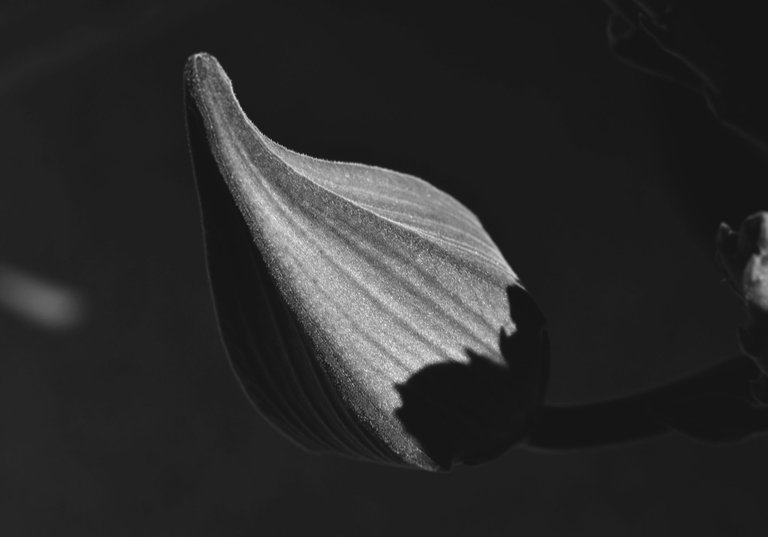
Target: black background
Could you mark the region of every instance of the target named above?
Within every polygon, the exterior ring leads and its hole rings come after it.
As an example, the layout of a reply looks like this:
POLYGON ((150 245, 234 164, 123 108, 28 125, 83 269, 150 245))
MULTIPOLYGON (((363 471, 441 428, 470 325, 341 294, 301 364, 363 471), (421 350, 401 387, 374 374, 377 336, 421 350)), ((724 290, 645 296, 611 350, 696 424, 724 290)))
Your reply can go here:
POLYGON ((75 293, 84 306, 81 318, 58 330, 19 316, 0 302, 0 531, 5 535, 374 535, 586 535, 763 535, 768 524, 764 438, 717 449, 675 435, 614 449, 555 455, 514 450, 492 464, 435 475, 306 454, 267 425, 250 406, 231 372, 218 337, 206 279, 201 228, 184 127, 182 72, 186 56, 202 50, 214 54, 228 71, 244 110, 266 135, 292 149, 318 157, 374 164, 417 175, 458 198, 477 214, 548 317, 553 347, 549 401, 585 403, 662 382, 737 353, 735 330, 742 318, 738 303, 722 282, 713 258, 713 233, 720 219, 734 224, 761 205, 755 186, 766 168, 740 141, 717 124, 698 95, 632 70, 609 54, 604 30, 608 9, 598 2, 473 3, 471 7, 418 8, 401 1, 358 6, 350 2, 167 2, 4 2, 0 16, 0 267, 55 283, 75 293))

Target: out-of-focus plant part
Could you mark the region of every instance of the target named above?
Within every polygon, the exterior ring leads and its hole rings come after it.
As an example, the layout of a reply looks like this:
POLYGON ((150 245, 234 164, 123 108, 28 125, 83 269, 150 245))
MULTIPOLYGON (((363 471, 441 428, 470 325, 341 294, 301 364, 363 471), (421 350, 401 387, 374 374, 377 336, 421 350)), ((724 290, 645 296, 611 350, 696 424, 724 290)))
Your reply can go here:
POLYGON ((743 0, 701 2, 685 0, 604 0, 613 9, 608 22, 608 40, 613 52, 628 63, 646 72, 663 77, 700 92, 712 112, 721 122, 734 130, 761 150, 768 151, 768 106, 764 97, 768 88, 762 67, 768 45, 760 3, 743 0))
POLYGON ((297 154, 268 139, 250 122, 235 99, 230 80, 214 57, 199 53, 190 58, 185 71, 189 136, 204 222, 208 267, 221 333, 235 371, 251 399, 269 421, 303 447, 378 462, 430 469, 447 469, 457 463, 479 463, 492 459, 523 439, 543 399, 548 352, 544 319, 475 215, 452 197, 415 177, 376 167, 325 161, 297 154))
POLYGON ((740 330, 740 342, 743 349, 755 362, 763 373, 762 379, 756 387, 760 389, 759 398, 767 402, 768 390, 763 390, 765 384, 765 377, 768 373, 768 212, 760 212, 750 216, 741 223, 738 231, 734 231, 726 224, 721 224, 717 236, 717 250, 718 258, 730 284, 745 303, 747 314, 747 325, 740 330))
POLYGON ((0 265, 0 309, 4 309, 15 315, 47 329, 57 331, 64 331, 75 328, 84 321, 86 314, 86 304, 81 294, 69 287, 40 277, 14 267, 0 265))

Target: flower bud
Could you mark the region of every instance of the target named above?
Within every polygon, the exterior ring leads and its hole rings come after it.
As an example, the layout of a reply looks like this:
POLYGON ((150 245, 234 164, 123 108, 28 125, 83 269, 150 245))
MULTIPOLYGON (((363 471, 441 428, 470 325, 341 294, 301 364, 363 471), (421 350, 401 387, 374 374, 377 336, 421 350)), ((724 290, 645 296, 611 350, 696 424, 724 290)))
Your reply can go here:
POLYGON ((743 349, 757 364, 764 375, 768 375, 768 212, 758 212, 745 219, 736 233, 726 223, 721 224, 716 237, 718 259, 725 273, 729 283, 745 303, 748 319, 747 326, 740 330, 740 342, 743 349))
POLYGON ((480 463, 499 455, 523 438, 540 404, 545 387, 548 352, 544 319, 475 215, 450 196, 415 177, 372 166, 325 161, 298 154, 270 140, 255 128, 238 104, 227 76, 214 57, 199 53, 188 60, 186 74, 189 137, 203 217, 209 275, 222 338, 237 375, 250 399, 272 424, 304 448, 372 461, 434 470, 450 468, 454 463, 480 463))

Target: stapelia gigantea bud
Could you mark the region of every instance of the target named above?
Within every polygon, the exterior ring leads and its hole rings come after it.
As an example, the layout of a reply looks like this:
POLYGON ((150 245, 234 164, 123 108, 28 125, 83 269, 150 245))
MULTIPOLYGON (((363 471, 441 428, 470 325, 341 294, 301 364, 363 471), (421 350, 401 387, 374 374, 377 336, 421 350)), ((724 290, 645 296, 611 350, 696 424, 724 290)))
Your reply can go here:
POLYGON ((229 79, 214 57, 199 53, 189 59, 185 73, 189 135, 202 211, 209 274, 222 338, 237 375, 251 400, 272 424, 304 448, 378 462, 442 471, 457 463, 474 464, 496 457, 524 438, 527 427, 543 400, 548 352, 543 318, 474 214, 450 196, 415 177, 376 167, 325 161, 297 154, 268 139, 249 121, 237 102, 229 79))

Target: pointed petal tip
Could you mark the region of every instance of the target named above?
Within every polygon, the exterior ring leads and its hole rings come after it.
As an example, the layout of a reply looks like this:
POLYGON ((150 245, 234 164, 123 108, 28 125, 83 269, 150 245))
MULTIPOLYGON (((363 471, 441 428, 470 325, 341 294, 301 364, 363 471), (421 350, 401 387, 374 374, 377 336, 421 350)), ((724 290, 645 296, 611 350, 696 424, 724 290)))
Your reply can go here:
POLYGON ((217 59, 212 55, 206 52, 200 52, 190 55, 187 59, 185 71, 189 74, 190 73, 199 74, 206 69, 216 68, 221 69, 221 67, 217 59))
POLYGON ((185 67, 184 73, 185 85, 188 92, 197 99, 201 95, 214 93, 221 94, 226 94, 233 93, 231 81, 222 67, 216 58, 210 54, 205 52, 199 52, 188 57, 185 67))

